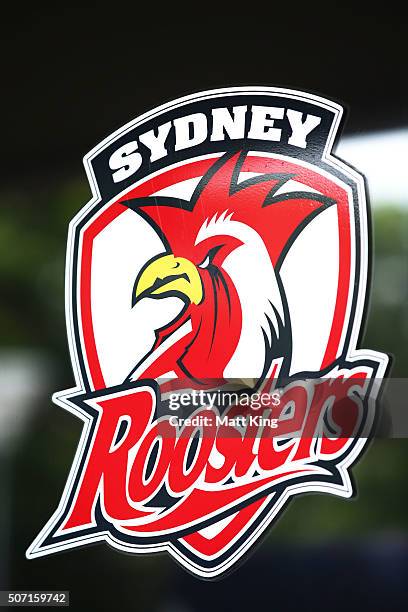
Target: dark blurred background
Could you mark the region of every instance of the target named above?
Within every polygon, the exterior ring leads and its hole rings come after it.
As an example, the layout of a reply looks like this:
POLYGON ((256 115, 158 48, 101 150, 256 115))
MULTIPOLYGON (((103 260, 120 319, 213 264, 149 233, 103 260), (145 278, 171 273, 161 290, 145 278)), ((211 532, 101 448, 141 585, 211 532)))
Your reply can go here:
POLYGON ((387 5, 380 14, 358 14, 349 6, 334 2, 319 7, 308 4, 300 14, 296 5, 279 10, 273 5, 231 5, 225 16, 205 5, 190 5, 188 10, 156 6, 151 14, 117 3, 104 14, 98 6, 42 10, 38 7, 9 6, 12 16, 2 20, 0 45, 3 116, 0 138, 0 346, 0 589, 70 589, 72 610, 151 610, 161 612, 246 609, 305 610, 342 609, 399 610, 408 604, 406 579, 408 567, 408 440, 375 440, 354 470, 358 493, 354 502, 316 494, 296 499, 249 560, 231 576, 215 583, 202 582, 186 573, 166 556, 134 558, 101 545, 28 562, 24 551, 57 506, 80 435, 80 422, 51 403, 50 393, 73 385, 64 323, 64 260, 68 222, 90 197, 81 157, 104 137, 139 114, 174 97, 199 90, 230 85, 258 84, 284 86, 317 92, 346 104, 349 110, 345 131, 338 153, 366 174, 371 193, 374 255, 372 296, 363 346, 394 354, 393 376, 406 377, 408 365, 408 121, 406 62, 406 22, 387 5))

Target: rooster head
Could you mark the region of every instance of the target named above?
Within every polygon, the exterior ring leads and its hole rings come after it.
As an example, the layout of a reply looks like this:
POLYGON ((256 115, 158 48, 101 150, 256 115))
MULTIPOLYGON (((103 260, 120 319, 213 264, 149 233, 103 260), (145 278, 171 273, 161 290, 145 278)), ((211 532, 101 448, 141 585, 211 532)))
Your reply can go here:
POLYGON ((151 351, 157 351, 161 358, 144 374, 155 378, 160 368, 203 385, 215 380, 248 379, 259 381, 267 375, 272 359, 283 356, 289 366, 291 347, 290 320, 283 287, 279 277, 279 268, 285 247, 291 235, 308 216, 329 203, 317 194, 306 192, 284 193, 284 184, 294 178, 293 174, 265 174, 240 181, 240 173, 245 157, 244 153, 226 154, 216 161, 197 186, 190 201, 160 196, 126 201, 127 205, 148 220, 163 241, 163 252, 149 260, 136 276, 131 302, 134 307, 142 300, 162 300, 165 308, 166 298, 179 298, 180 307, 176 317, 172 314, 166 324, 156 331, 156 341, 151 351), (174 332, 181 329, 186 331, 181 335, 174 332), (157 350, 166 343, 166 351, 157 350), (173 343, 167 341, 172 337, 177 338, 173 343))

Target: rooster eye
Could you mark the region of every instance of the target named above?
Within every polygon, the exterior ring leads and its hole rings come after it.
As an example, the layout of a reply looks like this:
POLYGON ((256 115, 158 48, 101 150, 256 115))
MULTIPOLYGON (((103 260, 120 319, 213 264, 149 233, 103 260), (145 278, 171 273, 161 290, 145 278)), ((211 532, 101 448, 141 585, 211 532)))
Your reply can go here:
POLYGON ((210 259, 208 254, 205 258, 198 266, 199 267, 203 269, 207 268, 210 262, 210 259))
POLYGON ((224 245, 219 245, 215 247, 211 248, 205 258, 198 266, 199 267, 203 269, 207 268, 212 262, 216 254, 224 245))

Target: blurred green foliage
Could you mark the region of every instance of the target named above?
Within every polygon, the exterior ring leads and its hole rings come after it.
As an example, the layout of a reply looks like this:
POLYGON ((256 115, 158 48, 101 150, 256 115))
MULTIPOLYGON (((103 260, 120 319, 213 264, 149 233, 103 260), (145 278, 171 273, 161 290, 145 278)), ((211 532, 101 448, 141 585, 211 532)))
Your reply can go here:
POLYGON ((47 352, 60 354, 65 349, 64 296, 64 283, 65 249, 68 226, 70 220, 89 197, 89 189, 84 181, 66 181, 52 188, 43 188, 36 186, 31 190, 20 187, 18 191, 2 193, 0 197, 0 282, 2 297, 0 304, 0 325, 2 346, 43 348, 47 352))

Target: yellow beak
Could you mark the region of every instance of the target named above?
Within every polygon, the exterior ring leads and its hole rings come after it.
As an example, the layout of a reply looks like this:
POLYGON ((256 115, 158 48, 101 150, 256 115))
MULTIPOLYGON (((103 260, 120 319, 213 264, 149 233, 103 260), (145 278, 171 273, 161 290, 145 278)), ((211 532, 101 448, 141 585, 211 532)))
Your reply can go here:
POLYGON ((182 257, 176 257, 172 254, 159 256, 148 264, 141 272, 135 283, 133 304, 145 297, 161 297, 176 296, 195 304, 199 304, 203 298, 203 287, 200 275, 195 265, 187 259, 182 257))

